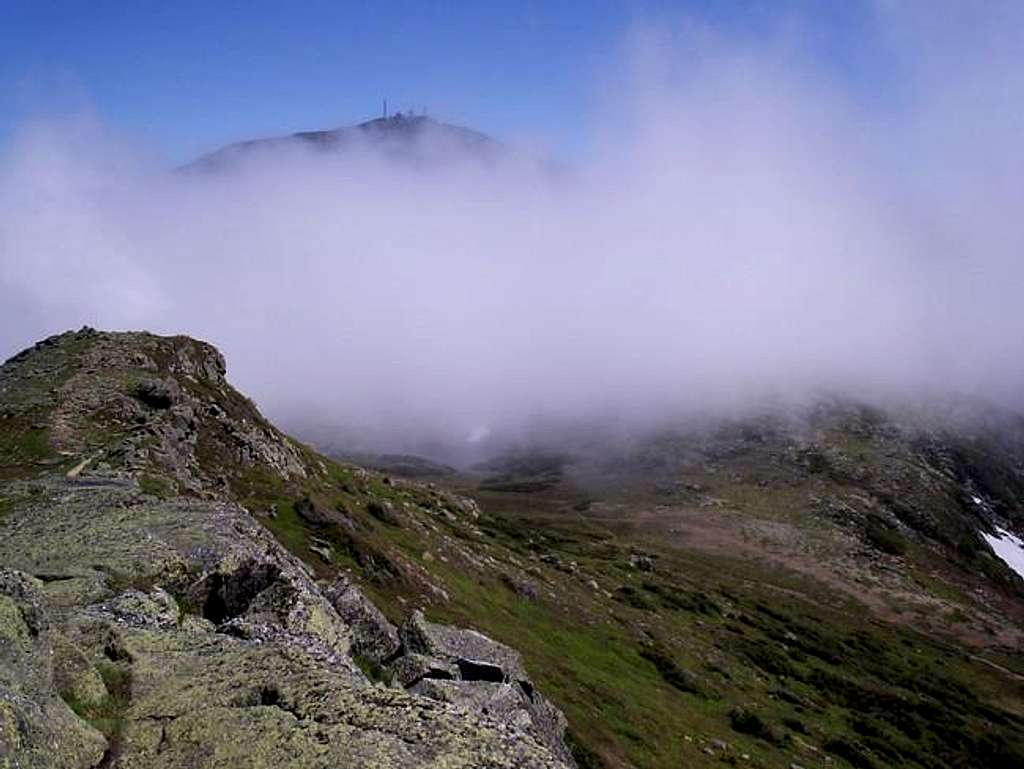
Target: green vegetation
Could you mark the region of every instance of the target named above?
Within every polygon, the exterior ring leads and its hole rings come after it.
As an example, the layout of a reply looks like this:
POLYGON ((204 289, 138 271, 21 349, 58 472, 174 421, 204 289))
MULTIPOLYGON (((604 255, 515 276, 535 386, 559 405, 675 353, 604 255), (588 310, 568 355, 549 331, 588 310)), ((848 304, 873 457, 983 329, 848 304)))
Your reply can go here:
POLYGON ((174 496, 177 492, 177 485, 171 480, 162 476, 146 473, 139 478, 139 485, 141 490, 145 493, 161 499, 166 499, 174 496))
POLYGON ((0 415, 0 480, 23 478, 38 472, 40 467, 60 465, 62 460, 53 449, 50 419, 53 407, 60 397, 59 390, 81 370, 82 355, 92 344, 92 337, 70 334, 42 342, 30 351, 25 351, 5 363, 0 389, 8 391, 0 415), (31 363, 25 363, 30 356, 31 363))
MULTIPOLYGON (((355 504, 355 496, 373 491, 397 500, 409 492, 379 482, 363 486, 346 472, 338 489, 358 527, 346 540, 353 570, 362 577, 369 594, 394 619, 400 619, 416 596, 415 586, 398 578, 403 560, 419 564, 445 591, 448 601, 427 600, 430 618, 475 627, 519 650, 534 681, 567 715, 579 763, 588 767, 637 767, 714 766, 724 757, 747 754, 753 767, 812 761, 811 746, 829 753, 837 767, 961 765, 1003 767, 1024 753, 1024 717, 1000 705, 1024 693, 1019 683, 968 660, 961 651, 902 627, 873 621, 865 607, 835 598, 824 586, 767 565, 669 548, 641 537, 632 528, 581 516, 550 516, 551 499, 493 494, 484 498, 503 513, 482 519, 478 536, 456 525, 438 532, 418 531, 383 523, 355 504), (484 570, 458 558, 458 549, 446 548, 440 537, 530 565, 537 597, 525 599, 501 570, 484 570), (638 547, 655 555, 653 572, 633 569, 628 555, 638 547), (388 579, 370 565, 382 553, 395 569, 388 579), (703 752, 715 739, 729 742, 729 751, 703 752), (424 550, 452 557, 423 559, 424 550), (586 585, 592 574, 600 588, 586 585)), ((289 547, 323 570, 304 547, 326 531, 295 514, 295 500, 279 502, 277 516, 266 522, 289 547)))
POLYGON ((66 693, 62 696, 72 711, 89 723, 106 737, 112 746, 110 752, 114 752, 122 730, 125 715, 131 699, 131 676, 130 669, 126 664, 110 661, 101 661, 97 667, 107 690, 107 695, 99 703, 83 703, 66 693))
POLYGON ((868 541, 883 552, 898 556, 903 555, 907 552, 908 546, 906 540, 893 529, 877 518, 872 516, 868 519, 865 530, 868 541))
POLYGON ((30 415, 17 418, 10 418, 0 421, 0 479, 22 477, 45 463, 49 463, 56 456, 49 444, 49 430, 44 423, 30 415))
POLYGON ((353 660, 363 673, 373 682, 382 682, 386 684, 390 684, 390 677, 381 665, 371 659, 358 655, 353 655, 353 660))
MULTIPOLYGON (((574 753, 584 769, 708 767, 724 763, 763 768, 822 765, 827 755, 835 768, 1018 767, 1024 752, 1024 691, 1020 654, 976 653, 978 624, 956 633, 979 615, 974 588, 986 579, 997 599, 1015 600, 1011 584, 976 535, 969 483, 987 484, 984 498, 1004 510, 1022 496, 1011 471, 991 467, 989 448, 920 445, 864 410, 822 418, 797 437, 769 419, 689 437, 666 434, 580 468, 559 454, 517 455, 485 468, 484 480, 447 475, 438 482, 479 498, 485 513, 478 519, 445 490, 400 482, 320 457, 310 448, 274 433, 249 400, 225 386, 185 376, 178 384, 211 408, 196 429, 196 456, 207 480, 221 483, 321 579, 348 571, 394 622, 421 605, 431 619, 474 627, 518 650, 536 686, 567 714, 574 753), (288 445, 305 470, 287 479, 267 464, 240 462, 237 441, 220 421, 266 428, 273 449, 288 445), (909 592, 917 591, 950 633, 924 634, 910 626, 922 614, 906 607, 909 592), (815 570, 843 542, 844 574, 815 570), (869 603, 867 594, 884 576, 885 601, 869 603), (674 528, 687 515, 693 529, 674 528)), ((40 406, 63 374, 56 365, 0 422, 0 472, 23 478, 52 461, 51 411, 40 406)), ((70 705, 115 739, 132 683, 120 663, 109 662, 102 671, 111 695, 101 706, 70 705)), ((175 483, 155 469, 138 478, 142 491, 161 498, 175 494, 175 483)), ((147 355, 165 368, 187 339, 159 345, 145 337, 147 355)), ((109 442, 107 416, 91 412, 78 437, 109 442)), ((112 573, 110 588, 152 590, 150 581, 112 573)), ((120 388, 133 388, 140 372, 116 371, 120 388)), ((355 660, 374 681, 385 677, 379 666, 355 660)), ((198 610, 171 587, 184 612, 198 610)))

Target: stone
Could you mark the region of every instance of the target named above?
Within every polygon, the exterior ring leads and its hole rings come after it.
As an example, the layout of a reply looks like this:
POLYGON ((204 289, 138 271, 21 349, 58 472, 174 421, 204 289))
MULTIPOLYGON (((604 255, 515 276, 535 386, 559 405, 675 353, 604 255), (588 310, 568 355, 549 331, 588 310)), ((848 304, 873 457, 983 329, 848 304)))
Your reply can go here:
POLYGON ((382 664, 391 658, 398 651, 401 644, 397 630, 350 580, 340 577, 324 589, 324 595, 348 627, 352 635, 352 653, 378 664, 382 664))
POLYGON ((53 636, 39 582, 23 573, 2 568, 0 572, 0 765, 30 769, 88 769, 98 764, 107 749, 107 742, 103 735, 77 717, 60 696, 53 668, 53 636))
POLYGON ((397 511, 394 505, 388 500, 372 500, 367 505, 367 511, 370 515, 384 523, 394 526, 400 526, 404 523, 402 517, 397 511))
POLYGON ((117 622, 137 627, 171 628, 177 626, 179 621, 179 610, 174 598, 161 588, 157 587, 148 593, 134 589, 130 589, 103 603, 89 608, 88 612, 109 616, 117 622))
MULTIPOLYGON (((76 716, 60 698, 51 664, 57 664, 69 698, 102 699, 101 681, 91 675, 97 660, 117 667, 130 682, 130 697, 112 769, 142 766, 158 769, 224 769, 241 765, 285 765, 299 769, 327 766, 432 767, 555 769, 569 765, 520 714, 517 721, 501 719, 510 710, 477 692, 475 701, 493 703, 474 711, 452 701, 371 685, 351 659, 354 631, 301 565, 240 507, 222 502, 138 497, 130 485, 78 487, 63 478, 35 483, 29 506, 6 516, 0 560, 40 573, 68 575, 47 585, 67 626, 68 645, 53 646, 42 582, 0 571, 0 746, 0 761, 35 769, 91 768, 99 765, 107 748, 105 737, 76 716), (96 592, 106 590, 106 598, 96 602, 96 592)), ((380 620, 349 584, 336 585, 339 605, 363 622, 380 620)), ((422 664, 419 676, 460 675, 459 667, 446 659, 422 664)), ((388 647, 396 642, 386 623, 378 628, 388 647)), ((417 657, 405 654, 402 665, 412 671, 417 657)), ((413 686, 418 676, 402 676, 413 686)))
POLYGON ((388 669, 393 681, 407 688, 411 687, 423 679, 448 680, 458 679, 459 673, 458 667, 451 662, 438 658, 412 652, 404 654, 390 663, 388 669))
POLYGON ((453 703, 469 711, 492 717, 526 731, 532 728, 532 719, 529 711, 525 706, 520 692, 512 685, 506 683, 422 678, 408 689, 414 693, 440 701, 453 703))
POLYGON ((176 403, 181 393, 180 388, 173 379, 145 379, 136 386, 135 394, 145 405, 158 410, 168 409, 176 403))
POLYGON ((327 525, 331 523, 331 518, 329 514, 307 497, 295 502, 294 507, 296 514, 304 521, 318 527, 327 525))
POLYGON ((639 571, 650 572, 654 570, 654 560, 651 556, 644 554, 633 554, 630 558, 630 566, 639 571))
POLYGON ((404 654, 391 663, 390 670, 395 671, 397 681, 427 696, 434 696, 490 716, 501 714, 509 725, 526 729, 570 767, 576 764, 564 740, 567 723, 563 714, 538 692, 526 672, 516 651, 474 630, 458 628, 427 621, 421 611, 416 610, 398 630, 404 654), (409 668, 417 670, 417 675, 410 675, 409 668), (447 685, 446 680, 458 685, 447 685))
POLYGON ((519 655, 514 650, 475 631, 428 622, 421 611, 416 610, 398 630, 405 651, 451 660, 454 664, 471 664, 475 662, 500 670, 503 679, 526 678, 519 655))
POLYGON ((518 732, 501 730, 498 721, 476 717, 455 706, 399 690, 356 684, 337 674, 331 666, 290 647, 271 642, 255 644, 222 635, 200 636, 130 629, 124 642, 133 660, 133 714, 123 730, 119 765, 164 769, 232 769, 239 766, 285 766, 297 769, 343 766, 395 769, 416 767, 437 768, 555 769, 562 765, 535 741, 518 732))
POLYGON ((72 701, 83 706, 98 706, 110 695, 98 670, 78 646, 60 632, 54 632, 51 637, 53 655, 54 683, 57 690, 66 701, 72 701))

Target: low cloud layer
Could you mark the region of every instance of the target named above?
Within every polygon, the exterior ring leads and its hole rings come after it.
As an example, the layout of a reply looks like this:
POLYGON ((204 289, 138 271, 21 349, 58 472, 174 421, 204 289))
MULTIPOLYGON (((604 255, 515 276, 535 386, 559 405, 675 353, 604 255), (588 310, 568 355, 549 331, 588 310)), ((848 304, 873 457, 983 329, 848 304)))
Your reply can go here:
POLYGON ((624 43, 621 63, 601 77, 622 96, 602 100, 589 153, 557 169, 514 152, 497 165, 457 162, 412 166, 363 148, 334 157, 287 147, 258 155, 233 173, 184 173, 160 168, 93 120, 27 125, 0 162, 0 352, 11 354, 44 335, 84 324, 194 335, 215 342, 228 356, 230 377, 280 421, 342 424, 361 447, 402 449, 433 439, 460 442, 553 420, 643 418, 829 389, 866 397, 916 397, 953 390, 1024 406, 1024 259, 1024 170, 1019 137, 1024 136, 1024 13, 995 3, 973 12, 951 3, 939 14, 930 3, 918 10, 881 5, 867 36, 888 57, 878 86, 864 88, 857 71, 830 74, 780 36, 756 43, 725 38, 715 30, 686 24, 634 31, 624 43))

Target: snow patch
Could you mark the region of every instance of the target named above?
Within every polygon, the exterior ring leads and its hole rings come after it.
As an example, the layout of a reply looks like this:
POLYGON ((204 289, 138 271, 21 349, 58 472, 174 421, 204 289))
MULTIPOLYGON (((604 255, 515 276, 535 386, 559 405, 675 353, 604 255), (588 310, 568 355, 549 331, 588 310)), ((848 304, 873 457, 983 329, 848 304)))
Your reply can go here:
POLYGON ((982 536, 998 557, 1006 563, 1011 569, 1024 579, 1024 541, 1010 532, 996 527, 996 537, 982 532, 982 536))

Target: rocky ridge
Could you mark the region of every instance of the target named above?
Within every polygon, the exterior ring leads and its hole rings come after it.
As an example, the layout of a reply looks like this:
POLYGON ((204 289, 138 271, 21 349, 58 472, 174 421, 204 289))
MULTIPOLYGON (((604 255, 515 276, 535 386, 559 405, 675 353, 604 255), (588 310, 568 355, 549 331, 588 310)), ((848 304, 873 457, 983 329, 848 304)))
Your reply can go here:
MULTIPOLYGON (((213 347, 182 337, 101 333, 86 329, 46 340, 0 367, 0 661, 0 766, 34 767, 423 766, 564 767, 575 763, 564 742, 565 718, 536 689, 515 651, 474 631, 433 623, 414 611, 396 628, 353 582, 334 569, 319 572, 281 545, 285 511, 268 504, 257 520, 242 499, 275 484, 298 484, 309 493, 287 513, 332 526, 318 546, 326 562, 337 558, 337 531, 406 523, 423 512, 471 521, 476 507, 469 501, 410 484, 395 490, 392 481, 352 468, 339 468, 281 434, 226 382, 224 360, 213 347), (325 488, 341 490, 328 505, 325 488)), ((414 569, 384 563, 414 580, 414 569)))

